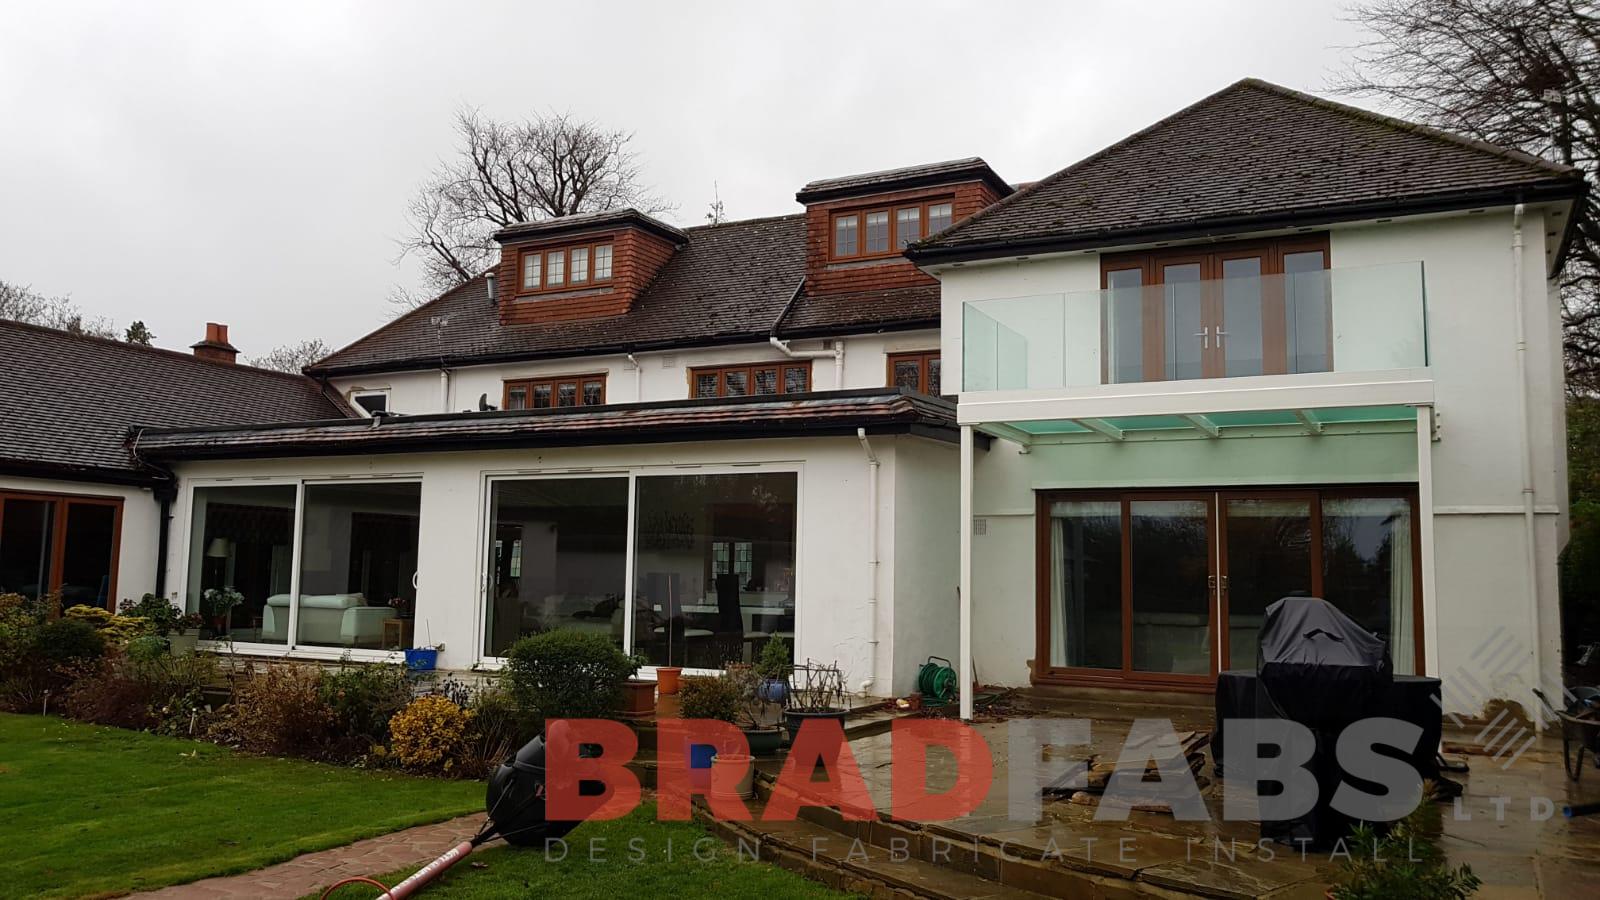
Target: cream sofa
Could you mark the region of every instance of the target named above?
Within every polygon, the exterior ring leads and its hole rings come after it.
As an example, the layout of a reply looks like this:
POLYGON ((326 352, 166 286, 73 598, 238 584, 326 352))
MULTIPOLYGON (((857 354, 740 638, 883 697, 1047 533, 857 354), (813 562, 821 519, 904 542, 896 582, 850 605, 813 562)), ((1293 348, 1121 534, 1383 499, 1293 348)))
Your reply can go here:
MULTIPOLYGON (((381 649, 383 633, 383 622, 396 614, 388 606, 367 606, 365 598, 361 593, 348 594, 302 595, 299 606, 299 643, 381 649)), ((264 642, 285 643, 288 637, 290 595, 281 594, 269 597, 263 610, 261 638, 264 642)))

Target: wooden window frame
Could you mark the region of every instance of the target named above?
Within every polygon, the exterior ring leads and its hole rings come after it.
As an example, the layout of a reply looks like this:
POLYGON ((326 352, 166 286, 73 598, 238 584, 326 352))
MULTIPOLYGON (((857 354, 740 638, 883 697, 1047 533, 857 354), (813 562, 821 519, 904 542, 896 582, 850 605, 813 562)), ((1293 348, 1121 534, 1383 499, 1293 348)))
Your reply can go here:
POLYGON ((61 589, 64 572, 66 535, 71 505, 104 506, 113 508, 111 534, 111 552, 108 571, 107 596, 107 609, 115 612, 118 600, 117 593, 124 505, 124 498, 100 495, 57 494, 9 490, 0 490, 0 523, 3 523, 7 501, 14 500, 52 503, 54 507, 49 538, 51 556, 44 594, 55 594, 61 589))
POLYGON ((539 409, 573 408, 606 404, 607 382, 607 372, 570 375, 546 376, 504 380, 503 385, 501 410, 511 410, 509 399, 511 391, 516 387, 524 390, 527 404, 516 411, 528 411, 539 409), (556 402, 559 384, 572 383, 577 385, 576 402, 572 407, 559 406, 556 402), (532 407, 533 390, 536 385, 549 386, 551 393, 552 404, 547 407, 532 407), (584 383, 599 381, 601 388, 601 398, 599 404, 584 403, 583 392, 584 383))
POLYGON ((1376 483, 1351 485, 1207 486, 1192 488, 1118 489, 1043 489, 1035 491, 1035 640, 1029 675, 1032 684, 1103 686, 1145 690, 1212 691, 1219 672, 1226 670, 1231 654, 1227 585, 1219 566, 1227 557, 1227 530, 1223 525, 1223 508, 1230 499, 1303 499, 1310 507, 1311 595, 1323 595, 1324 561, 1322 504, 1329 499, 1366 498, 1397 499, 1410 503, 1411 540, 1413 667, 1418 674, 1426 670, 1419 489, 1413 484, 1376 483), (1212 580, 1207 628, 1220 628, 1211 641, 1213 656, 1209 676, 1146 672, 1132 669, 1131 631, 1127 630, 1132 611, 1131 501, 1204 498, 1208 507, 1208 563, 1212 580), (1119 503, 1121 511, 1122 627, 1122 667, 1117 670, 1050 666, 1051 590, 1050 506, 1057 501, 1098 501, 1119 503))
POLYGON ((787 370, 798 369, 805 371, 806 387, 801 393, 810 393, 813 385, 813 368, 812 361, 781 360, 764 362, 691 367, 687 371, 689 399, 699 399, 709 396, 721 397, 728 396, 725 391, 726 380, 725 375, 731 372, 744 372, 751 391, 739 396, 746 397, 767 397, 794 393, 787 390, 785 375, 787 370), (753 391, 756 370, 777 369, 776 394, 758 394, 753 391), (702 395, 697 392, 697 380, 701 375, 717 375, 717 392, 713 395, 702 395))
POLYGON ((560 245, 544 245, 519 249, 517 268, 518 296, 524 296, 582 290, 611 284, 615 276, 616 253, 614 236, 605 238, 560 245), (540 255, 540 285, 534 289, 522 285, 523 274, 526 270, 526 257, 535 254, 540 255), (572 263, 573 250, 587 250, 587 280, 576 283, 571 281, 572 263), (597 248, 611 247, 611 272, 604 278, 597 277, 595 263, 597 248), (552 284, 550 280, 550 268, 547 257, 551 254, 561 254, 564 279, 559 283, 552 284))
POLYGON ((914 361, 918 362, 918 391, 927 394, 932 393, 927 390, 929 382, 929 368, 932 361, 941 359, 941 350, 936 348, 927 350, 896 352, 887 354, 886 367, 886 387, 896 387, 894 375, 895 365, 899 362, 914 361))
POLYGON ((952 209, 952 225, 954 221, 954 196, 939 196, 898 202, 877 202, 859 206, 831 211, 828 220, 827 245, 828 259, 832 262, 850 262, 896 258, 903 258, 903 250, 898 247, 897 214, 899 210, 915 207, 919 210, 919 239, 928 237, 929 206, 949 204, 952 209), (888 251, 868 253, 866 249, 867 234, 866 216, 878 213, 887 214, 888 251), (853 254, 838 254, 835 240, 838 218, 857 216, 857 251, 853 254))
MULTIPOLYGON (((1164 285, 1163 274, 1166 266, 1199 264, 1202 283, 1220 282, 1225 260, 1259 256, 1263 279, 1284 274, 1283 257, 1294 253, 1321 252, 1325 271, 1331 268, 1330 237, 1326 232, 1260 240, 1251 240, 1205 245, 1190 245, 1154 250, 1102 255, 1100 261, 1100 291, 1108 291, 1111 272, 1140 270, 1143 295, 1141 330, 1142 382, 1167 381, 1165 370, 1165 311, 1157 293, 1148 289, 1164 285)), ((1262 334, 1279 336, 1280 340, 1263 343, 1263 375, 1287 374, 1287 347, 1283 339, 1287 321, 1281 287, 1263 291, 1262 334)), ((1110 384, 1111 349, 1108 316, 1101 315, 1101 383, 1110 384)), ((1220 317, 1222 298, 1208 290, 1203 302, 1213 316, 1220 317)), ((1326 332, 1328 336, 1327 358, 1331 369, 1333 362, 1332 304, 1330 299, 1326 332)), ((1223 377, 1214 363, 1202 357, 1207 370, 1201 378, 1223 377)))

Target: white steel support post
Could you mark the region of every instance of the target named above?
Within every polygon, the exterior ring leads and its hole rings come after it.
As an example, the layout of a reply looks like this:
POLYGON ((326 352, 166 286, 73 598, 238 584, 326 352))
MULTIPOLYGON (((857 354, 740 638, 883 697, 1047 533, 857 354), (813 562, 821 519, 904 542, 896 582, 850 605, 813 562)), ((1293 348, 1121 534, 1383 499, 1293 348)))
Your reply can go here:
POLYGON ((1417 419, 1416 424, 1418 501, 1423 607, 1424 661, 1425 674, 1437 677, 1441 675, 1439 651, 1438 628, 1439 616, 1435 572, 1434 506, 1432 475, 1433 407, 1424 405, 1416 407, 1417 419))
POLYGON ((961 719, 970 721, 974 714, 972 640, 972 551, 974 432, 972 425, 962 425, 960 435, 960 473, 959 588, 959 645, 957 666, 959 677, 961 719))

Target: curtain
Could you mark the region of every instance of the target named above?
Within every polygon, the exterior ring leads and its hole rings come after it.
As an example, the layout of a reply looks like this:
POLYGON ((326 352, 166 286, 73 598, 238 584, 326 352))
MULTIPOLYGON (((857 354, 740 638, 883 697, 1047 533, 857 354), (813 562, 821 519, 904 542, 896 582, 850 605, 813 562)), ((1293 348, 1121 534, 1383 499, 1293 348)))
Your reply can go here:
POLYGON ((1390 518, 1391 538, 1390 577, 1391 584, 1390 591, 1391 652, 1395 672, 1399 674, 1415 674, 1414 645, 1414 604, 1412 528, 1410 510, 1403 510, 1390 518))
POLYGON ((1065 547, 1065 522, 1062 518, 1053 516, 1051 520, 1051 545, 1050 623, 1050 665, 1056 667, 1067 666, 1067 642, 1079 631, 1075 628, 1069 628, 1065 598, 1064 583, 1068 574, 1065 547))

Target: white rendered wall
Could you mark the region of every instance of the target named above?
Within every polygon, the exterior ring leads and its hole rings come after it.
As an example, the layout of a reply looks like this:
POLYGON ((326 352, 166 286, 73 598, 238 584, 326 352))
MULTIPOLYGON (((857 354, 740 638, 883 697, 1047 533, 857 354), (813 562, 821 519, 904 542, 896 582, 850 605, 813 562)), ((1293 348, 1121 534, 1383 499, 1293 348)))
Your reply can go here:
MULTIPOLYGON (((287 460, 195 462, 179 466, 180 485, 169 565, 174 590, 185 590, 189 537, 188 514, 196 485, 304 478, 401 477, 421 479, 421 499, 416 627, 418 640, 445 644, 439 663, 443 668, 468 669, 483 662, 485 522, 488 484, 491 475, 627 472, 669 475, 708 471, 797 470, 799 491, 796 556, 796 656, 841 664, 849 686, 857 686, 870 672, 867 642, 867 464, 861 445, 854 436, 542 450, 492 451, 287 460)), ((880 475, 880 553, 886 568, 896 541, 894 460, 900 443, 926 443, 922 438, 872 438, 883 465, 880 475)), ((903 676, 889 671, 891 601, 881 601, 879 695, 888 679, 903 676)), ((953 538, 949 548, 919 547, 920 555, 953 557, 953 538)))
POLYGON ((892 594, 880 599, 880 622, 885 609, 893 609, 888 629, 879 624, 887 651, 880 659, 880 665, 892 664, 893 694, 900 697, 914 690, 917 671, 930 654, 956 660, 958 633, 959 533, 958 446, 907 438, 896 440, 893 488, 885 490, 894 500, 892 555, 884 559, 883 567, 892 578, 892 594))
MULTIPOLYGON (((1508 207, 1483 213, 1331 228, 1330 265, 1336 269, 1423 262, 1428 310, 1428 338, 1441 440, 1432 444, 1438 618, 1432 623, 1440 658, 1425 661, 1430 674, 1472 673, 1495 696, 1527 700, 1534 643, 1538 641, 1545 685, 1560 684, 1556 558, 1566 534, 1565 439, 1558 299, 1544 275, 1546 224, 1543 210, 1534 207, 1525 217, 1524 290, 1530 425, 1524 430, 1518 410, 1511 247, 1513 215, 1508 207), (1532 443, 1538 516, 1539 632, 1529 631, 1527 561, 1523 552, 1520 449, 1524 438, 1532 443), (1473 656, 1497 628, 1517 647, 1514 664, 1485 672, 1473 656)), ((1035 448, 1028 457, 1002 441, 975 462, 975 513, 986 520, 987 534, 974 536, 974 659, 983 679, 1024 685, 1034 648, 1033 492, 1034 488, 1416 481, 1415 437, 1395 434, 1035 448)), ((971 300, 1095 291, 1099 286, 1099 257, 1093 253, 943 269, 943 352, 954 385, 962 356, 962 302, 971 300)), ((1347 310, 1344 329, 1353 333, 1372 329, 1348 316, 1383 316, 1383 309, 1347 310)), ((1462 703, 1451 712, 1479 713, 1462 703)))
MULTIPOLYGON (((636 354, 637 368, 623 356, 592 356, 518 363, 460 367, 450 370, 449 405, 441 409, 441 380, 438 370, 339 377, 330 380, 346 396, 372 390, 388 391, 390 410, 411 414, 476 410, 480 396, 487 395, 489 404, 501 405, 505 380, 566 375, 606 374, 608 403, 620 403, 680 400, 689 397, 688 371, 691 367, 787 360, 783 354, 766 342, 717 347, 636 354)), ((873 388, 887 385, 887 353, 934 349, 939 346, 938 331, 925 330, 842 337, 845 350, 844 388, 873 388)), ((837 388, 833 357, 812 360, 812 389, 829 390, 837 388)), ((790 345, 794 350, 821 350, 822 340, 795 341, 790 345)))
MULTIPOLYGON (((16 491, 122 499, 123 503, 116 583, 117 602, 126 599, 136 599, 145 593, 154 591, 159 528, 159 505, 148 488, 93 483, 5 476, 0 476, 0 491, 16 491)), ((176 583, 168 580, 169 595, 176 583)))

